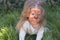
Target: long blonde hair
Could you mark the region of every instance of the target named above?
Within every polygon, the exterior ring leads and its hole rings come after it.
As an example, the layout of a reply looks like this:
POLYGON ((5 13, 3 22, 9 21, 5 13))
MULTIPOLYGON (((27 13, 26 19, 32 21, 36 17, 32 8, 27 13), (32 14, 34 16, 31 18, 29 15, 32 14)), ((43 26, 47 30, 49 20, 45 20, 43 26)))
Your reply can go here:
POLYGON ((45 18, 45 15, 44 4, 45 1, 43 0, 27 0, 24 5, 24 7, 20 17, 20 19, 16 27, 17 30, 19 31, 23 25, 25 21, 26 19, 27 21, 27 14, 30 9, 35 7, 35 5, 38 5, 38 8, 41 8, 43 10, 42 15, 42 21, 41 20, 40 24, 44 24, 44 25, 46 24, 42 22, 46 19, 45 18))

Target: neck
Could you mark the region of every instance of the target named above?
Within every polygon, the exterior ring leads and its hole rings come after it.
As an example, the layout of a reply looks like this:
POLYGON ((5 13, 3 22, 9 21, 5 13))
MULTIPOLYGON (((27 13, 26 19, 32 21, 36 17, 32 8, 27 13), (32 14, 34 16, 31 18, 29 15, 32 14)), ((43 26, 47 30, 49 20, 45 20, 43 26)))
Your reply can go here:
POLYGON ((38 28, 39 27, 39 23, 34 23, 34 24, 29 21, 33 28, 38 28))
POLYGON ((39 24, 32 24, 32 26, 33 28, 38 29, 39 28, 39 24))

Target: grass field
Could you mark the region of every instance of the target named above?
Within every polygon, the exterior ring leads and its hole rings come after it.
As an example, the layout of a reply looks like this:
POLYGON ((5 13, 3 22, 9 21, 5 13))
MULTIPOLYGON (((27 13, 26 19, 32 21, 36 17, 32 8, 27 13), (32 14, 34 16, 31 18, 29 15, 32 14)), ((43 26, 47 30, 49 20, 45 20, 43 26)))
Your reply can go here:
MULTIPOLYGON (((18 40, 19 38, 18 37, 18 33, 15 28, 18 21, 19 20, 22 9, 23 8, 19 9, 14 9, 6 11, 6 9, 2 7, 0 7, 0 40, 18 40)), ((46 14, 47 26, 46 24, 47 30, 45 31, 48 31, 44 33, 44 38, 43 36, 42 40, 60 40, 60 6, 56 6, 51 8, 51 7, 48 6, 44 9, 46 9, 46 14)), ((26 40, 35 40, 36 35, 35 37, 35 35, 32 36, 28 35, 30 36, 26 36, 26 40)))

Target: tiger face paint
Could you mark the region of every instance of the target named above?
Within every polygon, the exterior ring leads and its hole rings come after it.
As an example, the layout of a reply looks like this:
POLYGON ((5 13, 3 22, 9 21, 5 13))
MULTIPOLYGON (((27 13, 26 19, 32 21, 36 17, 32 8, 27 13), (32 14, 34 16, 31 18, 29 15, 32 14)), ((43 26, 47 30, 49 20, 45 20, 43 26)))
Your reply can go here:
POLYGON ((31 8, 31 9, 28 14, 28 20, 29 20, 31 24, 35 25, 39 23, 41 16, 42 10, 37 8, 31 8))

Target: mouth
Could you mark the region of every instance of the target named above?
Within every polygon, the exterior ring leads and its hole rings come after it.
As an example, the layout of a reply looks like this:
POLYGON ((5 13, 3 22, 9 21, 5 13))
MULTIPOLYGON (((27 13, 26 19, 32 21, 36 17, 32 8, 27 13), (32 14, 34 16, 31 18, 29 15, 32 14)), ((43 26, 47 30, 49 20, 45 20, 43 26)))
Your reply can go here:
POLYGON ((37 18, 38 19, 34 18, 33 21, 38 22, 41 20, 37 18))
POLYGON ((34 23, 35 22, 39 21, 37 19, 33 19, 34 23))

